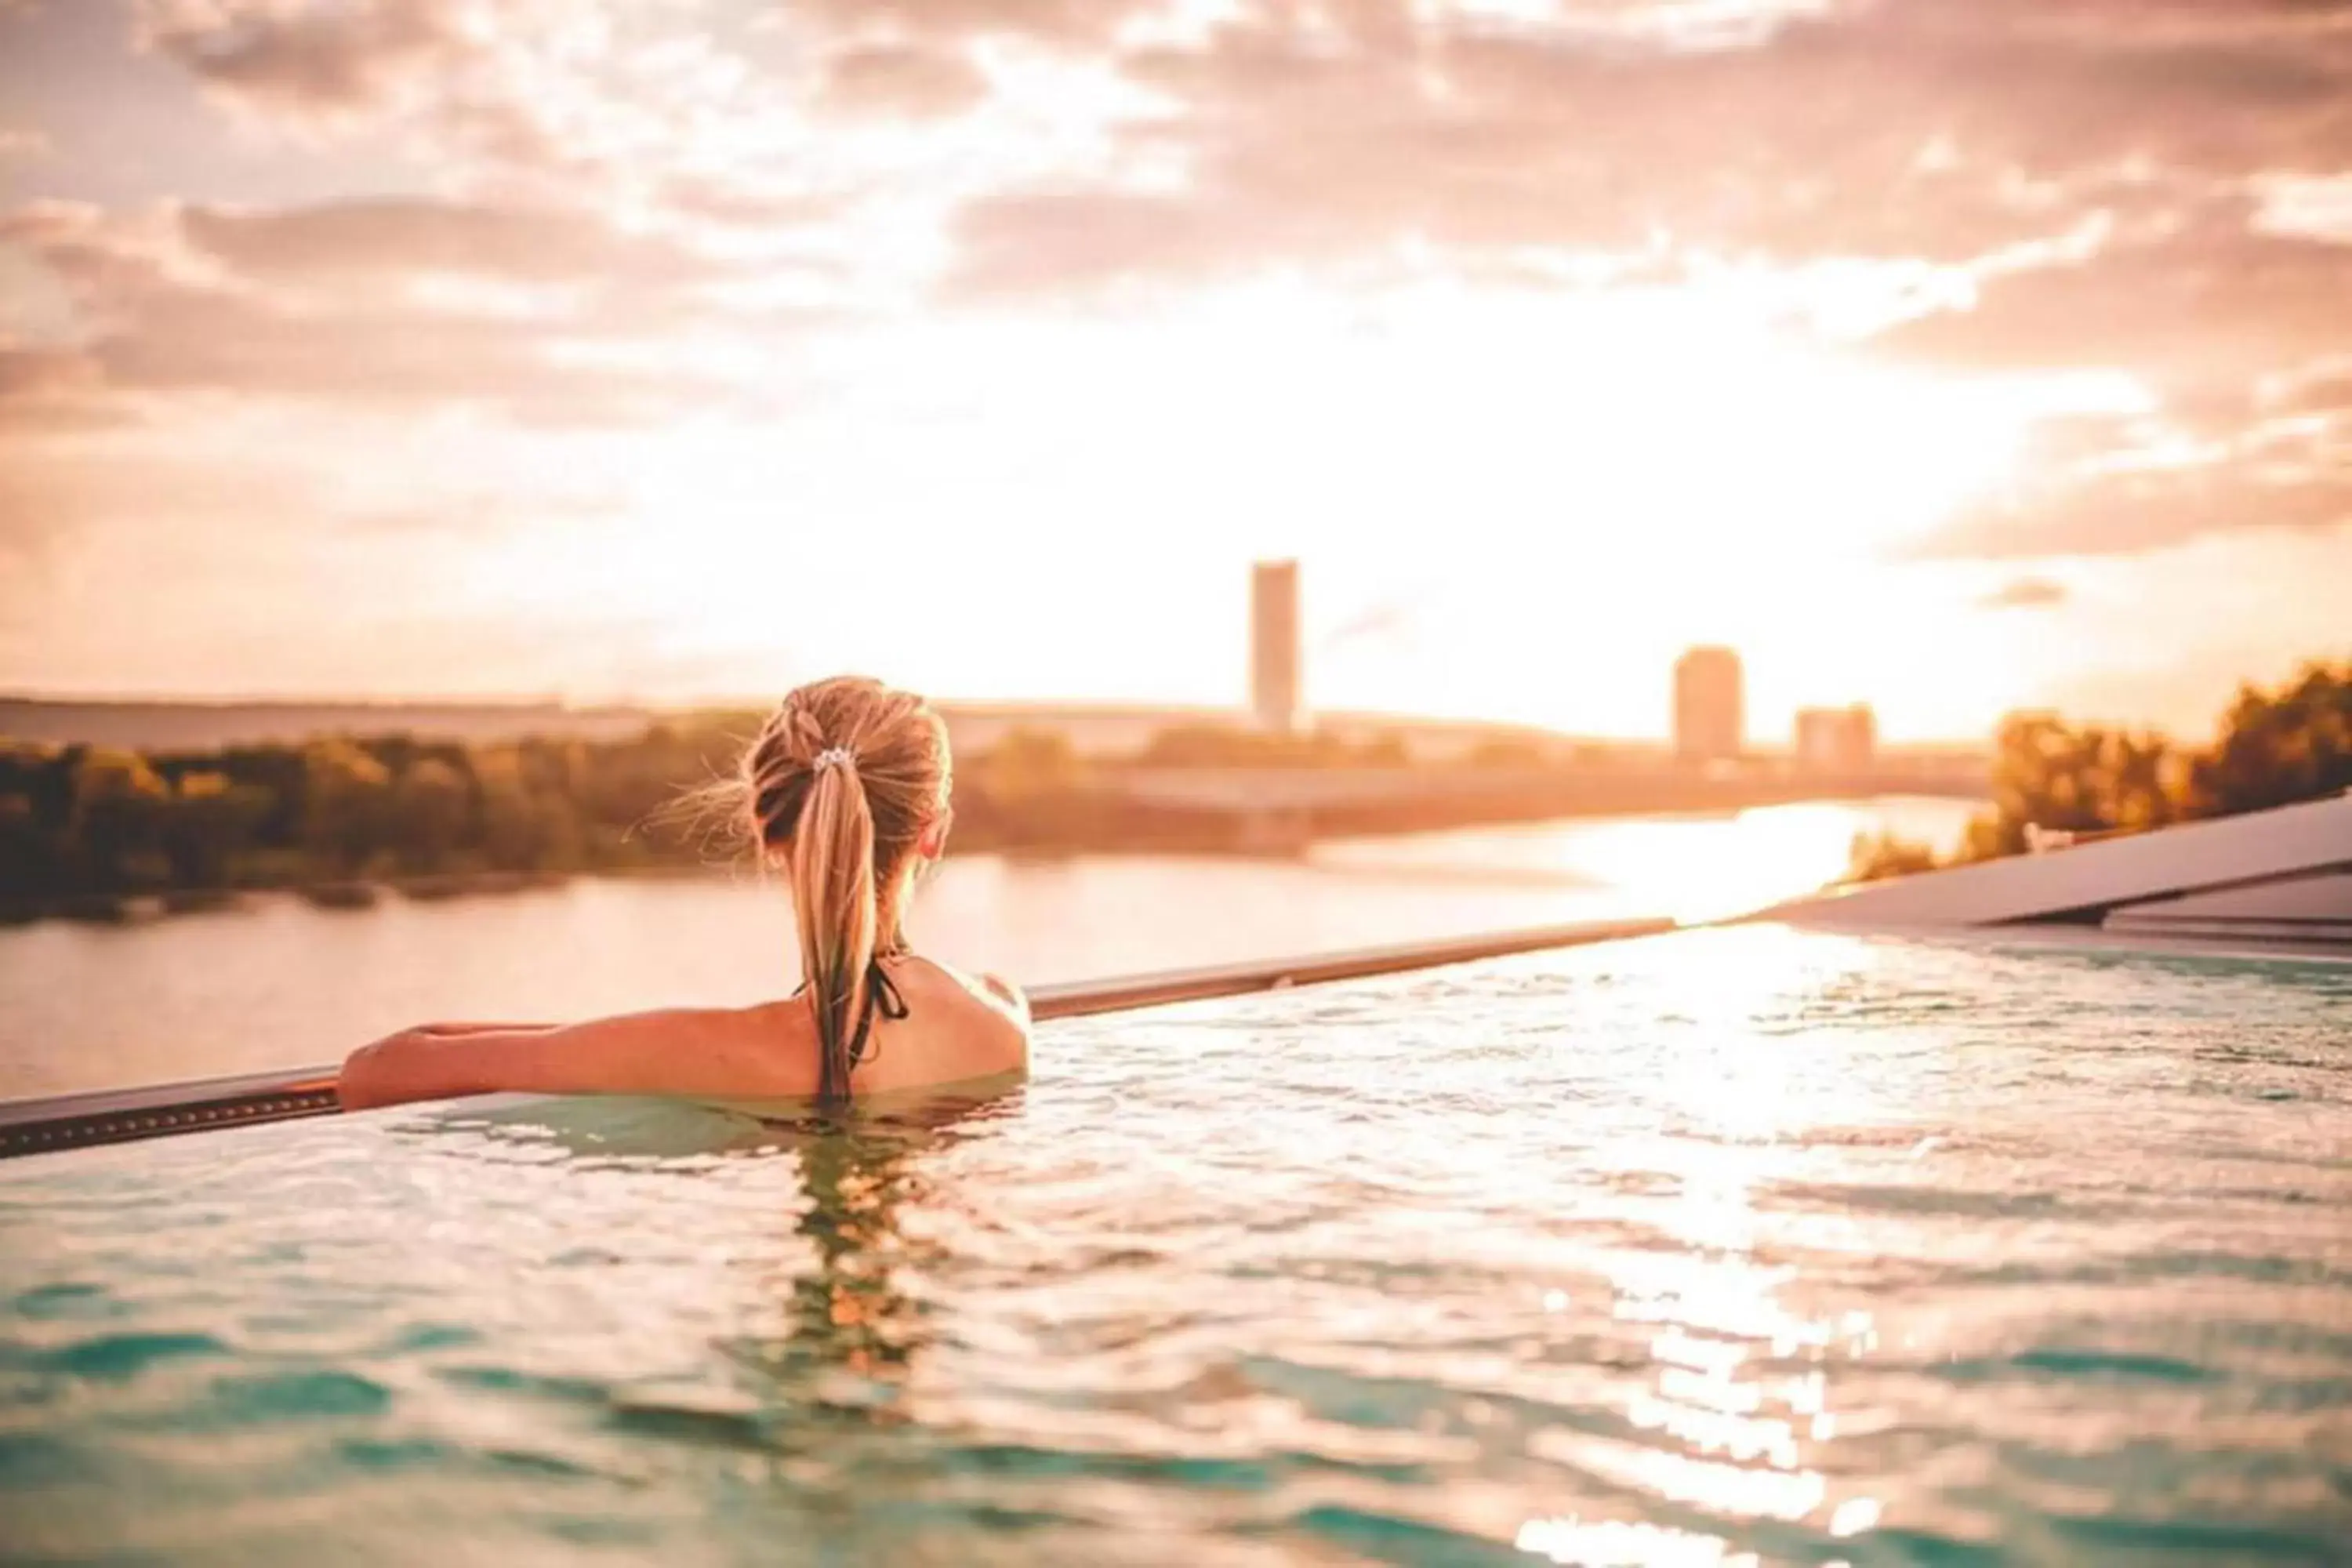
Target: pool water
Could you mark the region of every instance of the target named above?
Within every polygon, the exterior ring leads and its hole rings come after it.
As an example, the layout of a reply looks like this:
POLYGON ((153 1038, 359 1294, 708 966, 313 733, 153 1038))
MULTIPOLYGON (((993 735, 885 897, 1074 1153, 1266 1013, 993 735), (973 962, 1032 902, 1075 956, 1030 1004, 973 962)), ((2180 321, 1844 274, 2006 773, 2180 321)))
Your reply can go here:
POLYGON ((1903 942, 1747 926, 1045 1027, 1026 1089, 825 1129, 651 1102, 500 1102, 425 1108, 25 1160, 0 1168, 0 1558, 123 1563, 1528 1563, 2347 1562, 2352 1517, 2352 966, 1903 942))

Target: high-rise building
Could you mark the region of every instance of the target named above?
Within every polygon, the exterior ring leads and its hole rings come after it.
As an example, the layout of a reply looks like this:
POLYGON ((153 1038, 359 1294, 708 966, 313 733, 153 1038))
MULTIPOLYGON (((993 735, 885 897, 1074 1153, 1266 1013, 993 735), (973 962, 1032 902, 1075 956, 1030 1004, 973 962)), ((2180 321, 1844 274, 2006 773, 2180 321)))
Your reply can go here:
POLYGON ((1742 665, 1737 652, 1725 647, 1699 647, 1688 649, 1675 666, 1674 738, 1677 760, 1696 763, 1738 758, 1744 749, 1744 698, 1742 665))
POLYGON ((1292 560, 1256 563, 1253 569, 1251 615, 1251 701, 1255 719, 1261 728, 1276 732, 1290 732, 1300 723, 1302 661, 1298 564, 1292 560))
POLYGON ((1874 761, 1876 733, 1874 713, 1868 704, 1855 704, 1842 708, 1811 708, 1799 710, 1795 720, 1794 741, 1795 760, 1800 771, 1815 773, 1854 774, 1869 771, 1874 761))

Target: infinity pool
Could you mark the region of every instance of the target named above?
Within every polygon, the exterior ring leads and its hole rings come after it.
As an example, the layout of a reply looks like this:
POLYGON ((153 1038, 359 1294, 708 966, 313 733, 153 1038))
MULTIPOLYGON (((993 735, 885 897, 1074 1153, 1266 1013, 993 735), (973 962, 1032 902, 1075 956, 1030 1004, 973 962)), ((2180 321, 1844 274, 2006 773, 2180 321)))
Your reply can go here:
POLYGON ((1032 1087, 991 1102, 825 1129, 636 1101, 436 1107, 17 1161, 0 1175, 0 1556, 130 1563, 1528 1563, 2345 1562, 2352 1514, 2352 966, 1875 942, 1750 926, 1046 1027, 1032 1087))

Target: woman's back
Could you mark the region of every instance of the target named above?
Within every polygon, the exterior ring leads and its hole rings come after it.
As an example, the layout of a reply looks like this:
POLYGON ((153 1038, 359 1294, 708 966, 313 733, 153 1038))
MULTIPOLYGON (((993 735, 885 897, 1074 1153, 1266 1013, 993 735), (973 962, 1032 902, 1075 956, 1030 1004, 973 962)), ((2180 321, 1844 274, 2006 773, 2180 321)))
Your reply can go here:
MULTIPOLYGON (((908 953, 877 961, 877 970, 890 1005, 878 1001, 871 1016, 868 1042, 851 1075, 852 1093, 862 1095, 954 1083, 1026 1069, 1029 1016, 1026 1000, 1016 988, 993 976, 968 977, 948 966, 908 953)), ((803 1067, 810 1078, 803 1094, 816 1094, 821 1047, 814 1011, 803 1005, 794 1008, 788 1026, 796 1075, 803 1067)))

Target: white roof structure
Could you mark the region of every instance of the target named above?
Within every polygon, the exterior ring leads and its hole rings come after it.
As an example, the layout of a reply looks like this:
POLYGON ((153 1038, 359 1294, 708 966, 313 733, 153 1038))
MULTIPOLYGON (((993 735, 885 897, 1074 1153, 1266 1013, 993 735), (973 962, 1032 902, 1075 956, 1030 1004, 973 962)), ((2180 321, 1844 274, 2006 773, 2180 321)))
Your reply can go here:
POLYGON ((1849 930, 1927 930, 2030 925, 2092 927, 2120 935, 2233 941, 2352 952, 2352 794, 2330 799, 2115 837, 1843 889, 1763 912, 1765 918, 1849 930))

